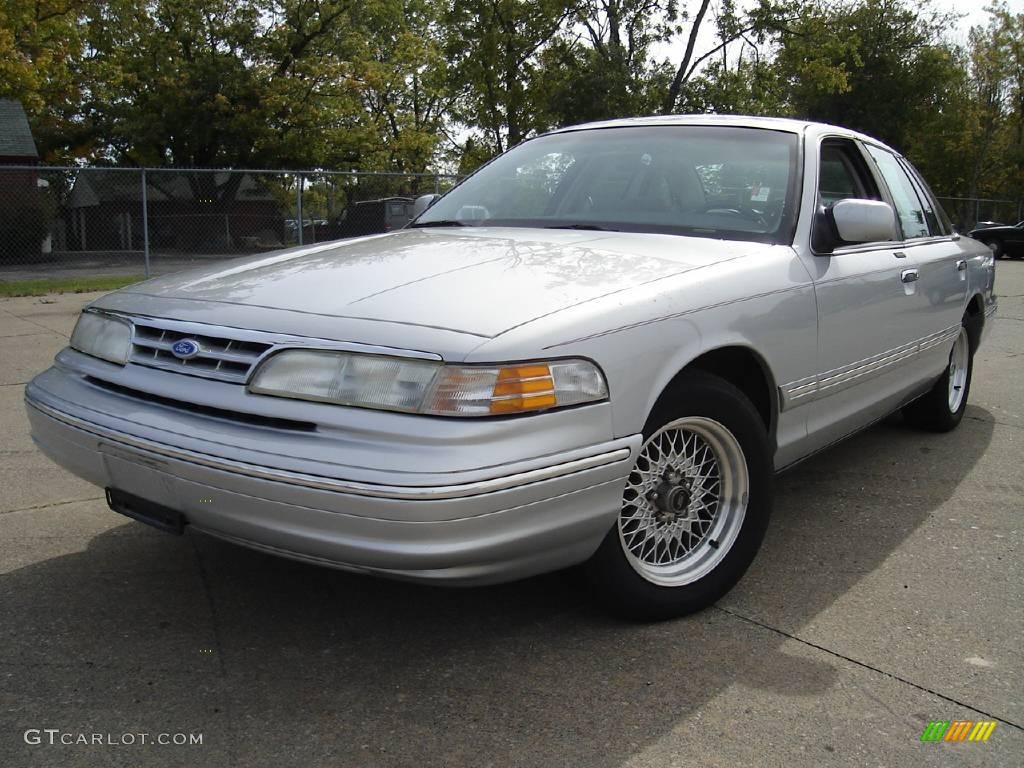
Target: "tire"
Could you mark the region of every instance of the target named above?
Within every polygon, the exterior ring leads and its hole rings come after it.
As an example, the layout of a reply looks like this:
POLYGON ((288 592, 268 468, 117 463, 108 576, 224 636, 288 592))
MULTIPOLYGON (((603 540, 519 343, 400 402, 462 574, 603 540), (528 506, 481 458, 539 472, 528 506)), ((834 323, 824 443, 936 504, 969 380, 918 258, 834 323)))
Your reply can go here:
POLYGON ((929 392, 903 408, 904 419, 912 426, 932 432, 948 432, 956 428, 962 419, 967 405, 972 377, 975 340, 979 334, 972 333, 965 321, 950 353, 949 363, 942 375, 929 392))
POLYGON ((585 570, 599 597, 611 613, 630 619, 663 620, 695 612, 715 603, 742 577, 762 544, 773 504, 773 459, 765 425, 751 402, 739 389, 718 377, 696 370, 687 374, 654 408, 643 431, 644 444, 625 486, 621 513, 585 570))
POLYGON ((1005 248, 1001 240, 996 239, 983 241, 986 246, 991 250, 993 257, 997 260, 1006 256, 1005 248))

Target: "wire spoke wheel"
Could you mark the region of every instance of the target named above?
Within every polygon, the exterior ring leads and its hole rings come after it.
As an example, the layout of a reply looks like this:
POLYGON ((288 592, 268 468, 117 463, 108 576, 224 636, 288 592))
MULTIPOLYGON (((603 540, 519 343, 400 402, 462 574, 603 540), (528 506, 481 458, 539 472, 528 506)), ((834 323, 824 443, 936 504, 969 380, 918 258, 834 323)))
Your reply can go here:
POLYGON ((950 412, 955 413, 959 410, 964 398, 967 382, 970 352, 969 340, 966 328, 961 329, 950 355, 948 382, 948 401, 950 412))
POLYGON ((661 586, 680 586, 697 581, 712 571, 728 553, 742 528, 748 502, 749 486, 747 462, 737 438, 722 423, 706 417, 688 416, 667 423, 645 441, 627 481, 618 522, 619 540, 628 562, 645 580, 661 586))

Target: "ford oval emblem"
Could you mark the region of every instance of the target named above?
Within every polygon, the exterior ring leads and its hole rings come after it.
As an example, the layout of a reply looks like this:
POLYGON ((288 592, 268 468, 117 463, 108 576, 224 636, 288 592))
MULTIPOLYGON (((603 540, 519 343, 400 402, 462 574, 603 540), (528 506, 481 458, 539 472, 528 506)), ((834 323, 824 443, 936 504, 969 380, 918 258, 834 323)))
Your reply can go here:
POLYGON ((183 360, 191 359, 199 354, 201 348, 198 342, 190 339, 181 339, 173 344, 171 348, 172 354, 176 357, 183 360))

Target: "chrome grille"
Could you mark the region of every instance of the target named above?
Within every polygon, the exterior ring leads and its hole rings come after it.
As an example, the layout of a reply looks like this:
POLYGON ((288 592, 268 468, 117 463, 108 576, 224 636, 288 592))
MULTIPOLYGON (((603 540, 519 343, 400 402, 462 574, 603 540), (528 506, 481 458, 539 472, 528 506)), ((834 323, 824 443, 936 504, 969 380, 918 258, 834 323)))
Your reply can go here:
POLYGON ((181 330, 148 325, 143 321, 133 318, 134 332, 130 362, 141 365, 170 370, 178 373, 238 383, 244 383, 257 360, 270 348, 272 344, 188 332, 181 330), (181 339, 193 339, 200 347, 200 351, 196 356, 186 360, 176 357, 171 351, 172 346, 181 339))

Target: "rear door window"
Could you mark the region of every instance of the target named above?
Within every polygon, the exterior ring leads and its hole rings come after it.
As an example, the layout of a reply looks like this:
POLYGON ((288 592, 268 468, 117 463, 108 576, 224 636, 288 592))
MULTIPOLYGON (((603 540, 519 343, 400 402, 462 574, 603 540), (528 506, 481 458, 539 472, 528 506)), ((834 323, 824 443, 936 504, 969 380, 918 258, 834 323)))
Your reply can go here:
POLYGON ((943 207, 923 177, 909 161, 903 159, 903 164, 914 182, 925 205, 930 228, 935 235, 947 235, 953 232, 953 225, 943 207))

